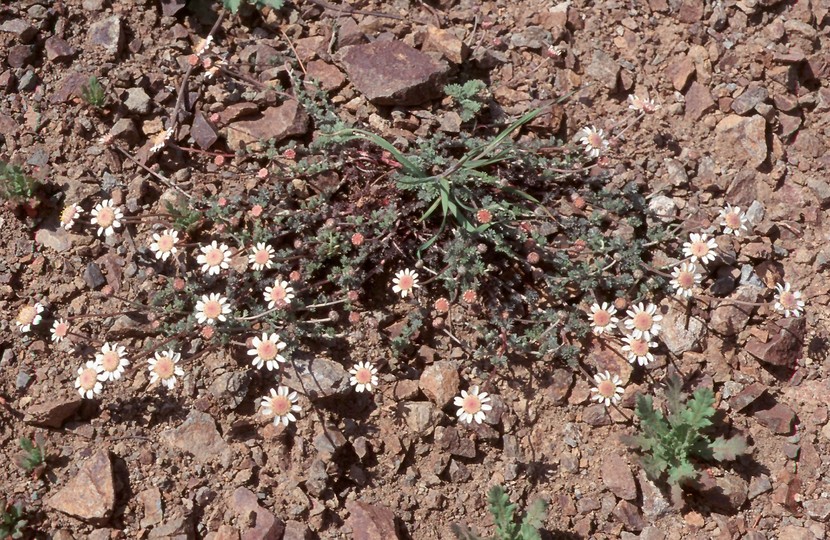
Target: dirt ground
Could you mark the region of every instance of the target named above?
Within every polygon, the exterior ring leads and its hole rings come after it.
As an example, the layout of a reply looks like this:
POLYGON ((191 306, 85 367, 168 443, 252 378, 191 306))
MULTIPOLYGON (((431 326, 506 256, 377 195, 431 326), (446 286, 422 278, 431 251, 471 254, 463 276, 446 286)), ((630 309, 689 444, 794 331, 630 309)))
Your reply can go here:
MULTIPOLYGON (((0 6, 0 159, 18 164, 45 186, 39 206, 27 212, 8 204, 0 210, 0 451, 4 465, 0 494, 24 504, 30 519, 26 534, 39 538, 450 539, 450 525, 463 522, 492 535, 486 491, 501 483, 521 509, 540 497, 550 503, 542 538, 824 539, 830 514, 827 334, 828 205, 827 150, 830 110, 829 2, 822 0, 573 0, 349 2, 350 11, 302 0, 277 11, 245 8, 216 27, 210 56, 233 72, 206 77, 209 66, 189 58, 215 23, 220 6, 207 2, 139 0, 24 0, 0 6), (22 307, 39 300, 50 314, 116 313, 83 328, 139 350, 153 319, 122 316, 118 297, 139 298, 157 284, 149 227, 138 223, 104 240, 90 228, 65 232, 57 225, 65 203, 83 202, 87 211, 108 194, 132 216, 157 214, 179 195, 142 167, 161 174, 192 195, 246 198, 264 183, 290 183, 291 141, 313 141, 314 124, 280 116, 266 126, 248 121, 292 93, 290 71, 320 80, 341 119, 405 144, 439 131, 451 137, 459 134, 453 101, 443 97, 389 105, 371 101, 343 49, 369 42, 401 42, 447 65, 446 82, 486 81, 489 114, 512 118, 573 92, 546 121, 553 134, 576 146, 577 131, 592 124, 615 137, 589 173, 619 187, 633 181, 648 195, 649 206, 681 222, 680 236, 699 229, 714 233, 724 260, 707 277, 708 296, 687 313, 667 298, 661 302, 668 345, 645 370, 635 370, 599 340, 587 339, 582 366, 620 374, 627 388, 619 408, 591 402, 592 379, 567 366, 528 358, 496 369, 469 359, 447 334, 418 343, 402 358, 393 358, 386 335, 411 304, 386 302, 345 330, 345 350, 327 351, 338 374, 363 358, 381 367, 375 393, 335 392, 321 400, 301 392, 297 422, 284 429, 258 414, 258 401, 273 384, 265 375, 252 374, 247 356, 218 349, 184 362, 185 374, 169 392, 150 385, 145 359, 133 357, 125 375, 93 399, 80 399, 74 385, 78 369, 98 344, 50 341, 51 314, 33 333, 22 334, 13 321, 22 307), (706 468, 681 507, 672 504, 618 437, 635 433, 634 395, 654 392, 673 370, 711 387, 730 430, 747 436, 753 451, 733 463, 706 468), (801 319, 783 319, 769 306, 741 310, 711 297, 758 301, 746 291, 785 281, 801 292, 807 304, 801 319), (484 382, 495 407, 483 424, 458 424, 450 401, 460 387, 484 382), (46 471, 33 475, 15 465, 19 437, 43 437, 48 457, 46 471), (726 203, 751 212, 752 231, 740 238, 717 233, 717 216, 726 203), (94 74, 109 96, 102 109, 89 106, 80 89, 94 74), (627 97, 648 96, 661 107, 636 121, 627 97), (250 144, 280 131, 277 146, 240 154, 240 139, 250 144), (150 150, 181 108, 176 132, 160 151, 150 150), (187 96, 178 98, 187 71, 187 96), (440 374, 450 364, 455 376, 440 374)), ((426 285, 419 291, 431 319, 436 295, 426 285)), ((459 305, 456 317, 472 319, 477 314, 459 305)))

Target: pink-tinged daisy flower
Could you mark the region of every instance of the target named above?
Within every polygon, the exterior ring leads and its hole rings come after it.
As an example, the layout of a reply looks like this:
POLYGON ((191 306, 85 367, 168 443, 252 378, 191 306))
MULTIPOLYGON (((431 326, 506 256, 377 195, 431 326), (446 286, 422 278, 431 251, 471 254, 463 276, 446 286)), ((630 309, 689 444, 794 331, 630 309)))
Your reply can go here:
POLYGON ((284 426, 288 426, 289 422, 296 422, 296 416, 292 413, 300 413, 301 407, 297 405, 298 399, 297 393, 283 386, 279 386, 277 390, 271 389, 270 396, 266 396, 262 398, 261 407, 262 414, 266 416, 273 416, 275 425, 283 424, 284 426))
POLYGON ((201 299, 196 303, 195 310, 195 314, 197 321, 201 324, 209 323, 213 325, 216 321, 223 322, 227 320, 226 315, 230 314, 231 310, 226 298, 217 293, 211 293, 208 295, 203 295, 201 299))
POLYGON ((78 376, 75 381, 75 386, 82 398, 93 399, 96 395, 101 393, 102 389, 102 384, 99 377, 102 373, 103 369, 97 362, 89 360, 77 370, 78 376))
POLYGON ((278 334, 274 333, 271 334, 263 333, 261 339, 255 336, 252 341, 253 348, 248 350, 248 355, 253 356, 252 365, 260 370, 264 365, 270 371, 276 369, 280 363, 285 363, 287 359, 278 353, 286 347, 286 343, 282 342, 278 334))
POLYGON ((154 241, 150 245, 151 251, 155 253, 156 258, 165 261, 172 255, 176 254, 178 250, 176 246, 178 242, 178 231, 171 229, 167 229, 160 234, 155 232, 152 236, 154 241))
POLYGON ((197 263, 203 266, 201 269, 204 274, 213 275, 218 275, 222 269, 228 269, 231 256, 230 251, 227 245, 223 244, 219 245, 214 239, 209 245, 200 247, 201 254, 197 255, 197 263))
POLYGON ((156 153, 162 149, 166 145, 167 141, 171 139, 174 133, 173 128, 169 128, 155 135, 152 140, 153 144, 150 149, 150 154, 156 153))
POLYGON ((154 384, 158 381, 169 389, 173 389, 176 382, 176 377, 183 377, 184 373, 183 369, 177 365, 181 357, 180 353, 174 352, 172 349, 164 352, 155 352, 154 357, 149 359, 150 384, 154 384))
POLYGON ((486 411, 492 410, 492 406, 487 403, 492 400, 487 393, 479 393, 479 386, 473 386, 469 393, 462 389, 461 395, 454 398, 454 405, 459 407, 457 414, 460 422, 465 422, 470 423, 474 420, 478 424, 482 423, 486 416, 486 411))
POLYGON ((654 99, 646 98, 641 98, 633 94, 628 96, 629 108, 630 109, 645 113, 653 113, 660 109, 660 105, 655 103, 654 99))
POLYGON ((633 337, 649 340, 660 332, 661 326, 657 323, 662 320, 662 315, 657 314, 657 308, 653 303, 646 306, 642 302, 638 305, 635 305, 625 313, 629 317, 625 322, 625 326, 630 330, 633 337))
POLYGON ((42 320, 42 314, 45 309, 43 305, 39 303, 36 303, 32 305, 26 305, 21 308, 15 320, 15 325, 20 328, 21 333, 28 333, 31 329, 32 326, 37 326, 42 320))
POLYGON ((656 342, 651 342, 643 338, 637 338, 630 336, 625 336, 623 339, 626 344, 622 347, 622 351, 626 352, 628 361, 633 364, 636 361, 640 366, 644 366, 654 361, 654 357, 649 350, 657 346, 656 342))
POLYGON ((70 324, 64 319, 59 319, 54 321, 51 330, 51 340, 55 342, 59 342, 66 338, 69 332, 70 324))
POLYGON ((690 241, 683 244, 683 252, 685 257, 689 258, 691 262, 695 263, 699 261, 704 265, 715 260, 716 256, 717 245, 714 239, 711 239, 705 234, 690 233, 690 241))
POLYGON ((293 287, 290 286, 289 282, 276 279, 273 286, 265 288, 264 298, 268 303, 268 308, 272 309, 276 306, 283 307, 291 303, 291 300, 295 297, 293 287))
POLYGON ((102 347, 100 352, 95 354, 95 361, 102 369, 98 376, 99 380, 104 381, 111 381, 119 379, 125 370, 125 367, 130 364, 125 355, 126 348, 117 344, 111 344, 107 341, 102 347))
POLYGON ((594 126, 582 128, 579 138, 579 142, 585 146, 584 150, 587 155, 594 158, 599 157, 602 152, 610 146, 608 142, 604 137, 604 133, 602 129, 598 129, 594 126))
POLYGON ((594 375, 596 386, 590 389, 594 394, 591 399, 603 404, 607 407, 613 404, 619 403, 624 393, 624 387, 619 376, 615 374, 612 376, 607 370, 603 373, 598 373, 594 375))
POLYGON ((400 270, 393 279, 393 292, 401 295, 402 299, 410 295, 414 294, 414 288, 421 288, 418 284, 418 273, 408 269, 400 270))
POLYGON ((263 242, 264 243, 258 243, 255 247, 251 248, 251 251, 249 255, 249 262, 254 270, 260 271, 264 269, 270 269, 273 265, 272 258, 275 253, 274 249, 269 245, 263 242))
POLYGON ((370 362, 358 362, 348 371, 351 375, 350 380, 350 384, 355 387, 356 392, 372 391, 373 386, 375 387, 378 385, 377 368, 373 366, 370 362))
POLYGON ((610 333, 616 328, 619 321, 618 318, 614 317, 618 310, 612 305, 604 301, 601 305, 594 303, 591 308, 591 324, 594 334, 600 335, 606 332, 610 333))
POLYGON ((118 207, 114 206, 112 199, 106 199, 97 204, 91 212, 92 217, 91 224, 99 227, 97 233, 100 236, 110 236, 114 234, 115 230, 123 226, 120 220, 124 218, 122 210, 118 207))
POLYGON ((60 224, 65 230, 69 230, 73 227, 75 222, 84 212, 80 205, 73 203, 66 206, 61 213, 60 220, 60 224))
POLYGON ((801 292, 791 290, 791 285, 788 281, 784 283, 776 285, 777 292, 775 296, 775 303, 774 308, 778 311, 784 314, 785 317, 799 317, 805 307, 805 303, 801 298, 801 292))
POLYGON ((701 283, 702 277, 697 271, 697 266, 693 263, 684 262, 679 266, 674 268, 672 275, 671 285, 675 290, 677 296, 688 298, 692 296, 695 288, 701 283))
POLYGON ((748 219, 745 213, 741 211, 739 207, 732 207, 729 203, 720 211, 720 223, 723 227, 724 234, 732 234, 736 236, 741 236, 741 234, 748 231, 747 225, 748 219))

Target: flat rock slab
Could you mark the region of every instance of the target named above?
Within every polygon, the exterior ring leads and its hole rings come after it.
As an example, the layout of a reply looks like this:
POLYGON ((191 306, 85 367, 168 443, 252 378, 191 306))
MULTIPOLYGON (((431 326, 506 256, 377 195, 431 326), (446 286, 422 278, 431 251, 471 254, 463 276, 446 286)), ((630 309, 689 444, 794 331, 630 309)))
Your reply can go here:
POLYGON ((393 511, 383 506, 367 504, 359 501, 346 503, 347 510, 351 513, 347 521, 352 531, 352 539, 357 540, 394 540, 399 539, 395 524, 393 511))
POLYGON ((73 397, 64 397, 47 401, 47 402, 30 406, 27 410, 24 417, 24 422, 28 424, 46 427, 59 428, 63 425, 64 421, 73 415, 80 407, 82 403, 80 396, 76 393, 73 397))
POLYGON ((175 449, 192 454, 195 459, 202 463, 207 463, 219 457, 225 452, 229 450, 229 446, 224 440, 216 427, 215 421, 209 414, 194 410, 188 416, 184 423, 177 428, 168 430, 162 433, 161 437, 164 442, 175 449))
POLYGON ((372 43, 352 46, 343 49, 340 59, 351 82, 368 100, 377 105, 416 105, 441 97, 443 87, 449 68, 447 64, 433 60, 430 56, 415 49, 399 41, 377 41, 372 43))
POLYGON ((298 102, 294 100, 290 100, 277 107, 270 107, 255 119, 235 122, 227 127, 227 142, 230 149, 234 151, 250 146, 259 146, 258 143, 267 141, 272 139, 278 142, 286 138, 304 134, 308 130, 309 124, 308 116, 298 102))
POLYGON ((768 149, 766 138, 766 122, 762 116, 758 115, 747 117, 736 115, 728 115, 719 122, 715 129, 715 142, 717 147, 723 149, 727 154, 731 154, 734 159, 745 162, 752 167, 756 168, 762 165, 767 159, 768 149))
POLYGON ((769 328, 770 338, 767 342, 762 342, 753 336, 747 341, 745 350, 760 361, 773 365, 789 367, 793 366, 801 354, 806 330, 806 323, 803 317, 796 318, 785 318, 771 323, 769 328))
POLYGON ((63 513, 91 523, 100 523, 106 521, 111 515, 115 502, 115 492, 113 482, 113 472, 109 452, 105 450, 101 450, 85 461, 76 475, 62 488, 45 502, 48 506, 63 513))
POLYGON ((114 15, 93 24, 90 28, 88 34, 88 39, 90 43, 101 47, 110 55, 117 56, 125 42, 125 36, 122 27, 121 17, 114 15))

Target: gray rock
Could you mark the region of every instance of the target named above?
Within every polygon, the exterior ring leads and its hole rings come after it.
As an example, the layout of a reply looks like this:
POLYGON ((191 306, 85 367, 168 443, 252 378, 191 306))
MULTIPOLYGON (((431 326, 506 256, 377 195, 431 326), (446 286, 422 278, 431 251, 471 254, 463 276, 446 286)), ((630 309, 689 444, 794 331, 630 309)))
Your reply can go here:
POLYGON ((37 75, 33 69, 28 69, 20 78, 18 85, 18 90, 21 92, 30 92, 34 90, 37 86, 39 79, 37 75))
POLYGON ((63 39, 56 36, 52 36, 45 41, 45 48, 48 60, 53 61, 66 59, 72 57, 76 51, 70 44, 63 39))
POLYGON ((106 284, 106 280, 97 264, 91 261, 87 266, 83 274, 83 280, 90 289, 97 289, 106 284))
POLYGON ((830 499, 824 498, 817 499, 814 499, 803 501, 802 504, 809 516, 822 522, 826 522, 830 516, 830 499))
POLYGON ((526 48, 538 50, 551 41, 551 32, 539 26, 529 26, 512 33, 510 39, 510 46, 516 48, 526 48))
POLYGON ((249 147, 253 149, 259 148, 261 142, 272 140, 278 142, 289 137, 305 134, 308 129, 309 123, 308 115, 296 100, 290 100, 277 107, 269 107, 255 119, 235 122, 227 127, 226 136, 229 148, 234 151, 249 147))
POLYGON ((292 369, 287 370, 284 379, 284 384, 290 388, 305 395, 313 401, 331 396, 344 394, 350 387, 349 382, 350 375, 339 363, 323 358, 315 358, 310 360, 304 359, 293 359, 296 370, 292 369))
POLYGON ((641 471, 638 475, 638 480, 642 493, 642 510, 645 518, 652 522, 665 515, 671 511, 672 506, 669 500, 665 497, 660 489, 650 480, 646 477, 645 473, 641 471))
POLYGON ((473 440, 459 433, 458 428, 438 426, 435 431, 435 441, 441 449, 454 456, 469 458, 475 458, 476 454, 476 447, 473 440))
MULTIPOLYGON (((195 536, 193 524, 190 516, 179 513, 179 514, 152 528, 147 536, 148 540, 166 540, 170 539, 183 540, 193 540, 195 536)), ((105 540, 112 537, 109 534, 100 540, 105 540)))
POLYGON ((596 79, 610 91, 614 91, 618 84, 620 65, 607 53, 599 49, 593 51, 591 62, 586 69, 586 74, 596 79))
POLYGON ((753 476, 750 481, 748 492, 748 498, 753 499, 762 494, 773 490, 769 476, 765 474, 761 474, 758 476, 753 476))
POLYGON ((143 89, 139 87, 126 90, 126 97, 123 103, 130 112, 142 115, 150 112, 152 108, 152 103, 151 99, 143 89))
POLYGON ((113 474, 109 452, 105 450, 100 450, 85 461, 75 476, 53 495, 45 501, 46 505, 60 512, 91 523, 103 523, 110 517, 115 503, 115 490, 113 482, 113 474))
POLYGON ((23 371, 19 371, 16 377, 15 382, 16 390, 20 391, 26 388, 31 380, 31 375, 23 371))
POLYGON ((161 0, 162 15, 165 17, 171 17, 175 15, 186 6, 186 0, 161 0))
POLYGON ((706 325, 700 318, 693 316, 688 316, 684 308, 676 302, 670 302, 668 312, 664 315, 660 337, 671 353, 678 356, 689 351, 701 352, 706 333, 706 325))
POLYGON ((155 486, 138 493, 137 497, 143 508, 144 515, 140 522, 140 527, 145 528, 156 525, 162 522, 164 517, 160 490, 155 486))
POLYGON ((121 19, 117 14, 92 24, 89 29, 88 36, 88 40, 94 45, 102 47, 109 55, 116 56, 120 53, 125 41, 125 36, 123 31, 121 19))
POLYGON ((733 101, 731 108, 737 114, 744 115, 750 112, 759 104, 767 100, 768 96, 767 90, 760 82, 752 82, 744 92, 733 101))
POLYGON ((213 461, 229 451, 229 446, 218 431, 214 420, 209 414, 193 410, 179 427, 163 431, 160 439, 169 446, 192 455, 197 462, 206 463, 213 461))
POLYGON ((31 42, 37 34, 38 30, 23 19, 19 18, 15 19, 9 19, 0 24, 0 32, 7 32, 15 35, 20 42, 25 44, 31 42))
POLYGON ((311 464, 308 471, 308 477, 306 480, 306 487, 311 495, 316 497, 320 497, 327 487, 329 478, 325 464, 321 459, 315 459, 311 464))
POLYGON ((208 389, 211 394, 218 400, 232 409, 236 409, 245 399, 247 395, 251 378, 249 372, 234 372, 221 373, 211 384, 208 389))

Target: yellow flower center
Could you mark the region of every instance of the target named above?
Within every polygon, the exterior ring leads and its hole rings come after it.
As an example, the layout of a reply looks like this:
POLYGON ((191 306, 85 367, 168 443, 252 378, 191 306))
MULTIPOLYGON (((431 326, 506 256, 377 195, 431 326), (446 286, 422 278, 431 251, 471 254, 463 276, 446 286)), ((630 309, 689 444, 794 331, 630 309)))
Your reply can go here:
POLYGON ((477 396, 472 394, 468 394, 468 396, 463 400, 462 409, 467 413, 472 415, 475 414, 481 410, 481 401, 477 396))
POLYGON ((276 416, 284 416, 291 411, 291 403, 290 399, 286 396, 279 395, 271 398, 271 408, 276 416))
POLYGON ((210 319, 214 319, 218 318, 221 314, 222 310, 222 306, 218 301, 214 300, 210 300, 205 302, 203 312, 206 317, 210 319))
POLYGON ((369 369, 364 367, 357 370, 354 376, 358 384, 370 384, 372 380, 372 374, 369 369))
POLYGON ((117 370, 120 364, 120 358, 118 354, 114 351, 109 351, 111 352, 104 353, 101 358, 101 364, 104 370, 109 372, 113 372, 117 370))
POLYGON ((24 306, 20 311, 17 317, 16 321, 22 325, 28 325, 32 324, 37 314, 36 308, 32 306, 24 306))
POLYGON ((604 380, 597 385, 598 394, 604 398, 611 398, 615 396, 616 390, 616 384, 611 380, 604 380))
POLYGON ((651 329, 653 324, 652 316, 646 312, 642 311, 636 314, 633 319, 634 328, 641 331, 646 331, 651 329))
POLYGON ((103 206, 98 212, 96 216, 97 221, 100 226, 105 228, 110 227, 113 223, 115 219, 115 215, 113 210, 107 206, 103 206))
POLYGON ((210 266, 218 266, 223 262, 225 257, 223 251, 217 248, 218 249, 212 249, 206 253, 205 259, 207 264, 210 266))
POLYGON ((97 382, 97 371, 93 368, 87 368, 82 371, 79 377, 79 382, 81 387, 86 391, 94 389, 97 382))
POLYGON ((257 353, 260 358, 264 360, 272 360, 276 357, 277 353, 277 346, 270 340, 264 340, 257 348, 257 353))
POLYGON ((174 375, 175 365, 172 359, 168 356, 164 355, 159 358, 155 364, 153 370, 160 378, 165 380, 170 378, 174 375))

